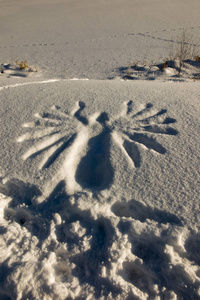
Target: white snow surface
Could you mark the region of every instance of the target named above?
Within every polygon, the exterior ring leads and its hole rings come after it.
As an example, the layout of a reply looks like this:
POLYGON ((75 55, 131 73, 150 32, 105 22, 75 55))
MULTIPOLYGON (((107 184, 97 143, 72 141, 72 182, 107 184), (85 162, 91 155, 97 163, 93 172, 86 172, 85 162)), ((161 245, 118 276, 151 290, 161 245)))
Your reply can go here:
POLYGON ((0 0, 0 60, 2 72, 0 78, 0 249, 0 300, 39 299, 49 300, 80 299, 152 299, 159 300, 200 299, 200 173, 199 169, 200 157, 200 87, 198 78, 199 64, 185 63, 180 77, 176 75, 177 70, 169 65, 163 70, 142 63, 143 59, 153 60, 164 59, 167 55, 169 42, 176 44, 176 37, 183 28, 191 31, 195 40, 195 49, 199 51, 200 11, 200 0, 170 0, 166 1, 154 0, 95 1, 83 0, 48 0, 24 1, 0 0), (38 72, 23 71, 13 63, 16 58, 38 68, 38 72), (130 67, 131 61, 137 61, 137 68, 130 67))

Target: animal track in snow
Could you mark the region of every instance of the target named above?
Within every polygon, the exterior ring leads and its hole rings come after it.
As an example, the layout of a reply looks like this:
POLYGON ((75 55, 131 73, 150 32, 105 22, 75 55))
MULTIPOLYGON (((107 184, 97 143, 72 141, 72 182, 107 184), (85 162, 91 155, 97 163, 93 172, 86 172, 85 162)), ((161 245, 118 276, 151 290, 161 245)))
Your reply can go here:
MULTIPOLYGON (((96 42, 106 39, 114 39, 124 36, 122 37, 127 38, 129 36, 139 36, 146 37, 154 39, 162 40, 167 42, 178 43, 177 40, 173 40, 170 38, 165 38, 157 35, 160 34, 165 33, 169 33, 182 30, 192 30, 199 29, 200 27, 200 26, 190 26, 192 27, 185 28, 181 28, 163 29, 158 31, 158 30, 150 32, 142 32, 144 33, 138 32, 132 32, 121 34, 110 35, 86 40, 74 41, 65 41, 58 43, 34 43, 30 44, 10 45, 0 45, 0 49, 16 48, 21 47, 42 47, 57 46, 73 44, 78 44, 96 42)), ((190 45, 199 46, 199 44, 190 43, 192 44, 190 45)))
POLYGON ((62 180, 65 180, 72 192, 81 188, 94 189, 103 189, 107 188, 112 184, 114 177, 114 171, 110 157, 112 143, 116 144, 127 158, 132 167, 139 168, 141 164, 140 144, 146 149, 153 150, 159 154, 166 154, 166 149, 154 138, 154 134, 176 135, 177 131, 169 126, 177 121, 168 117, 166 108, 155 112, 152 104, 148 103, 136 113, 133 108, 133 101, 124 103, 124 109, 120 115, 109 119, 107 112, 96 113, 88 118, 81 114, 85 107, 85 103, 79 101, 70 114, 63 112, 60 107, 53 106, 50 112, 39 113, 35 114, 36 121, 22 125, 27 128, 33 129, 33 132, 28 132, 18 138, 17 142, 36 141, 23 156, 23 160, 45 153, 39 166, 39 169, 49 168, 60 155, 65 151, 65 160, 54 180, 53 188, 62 180))

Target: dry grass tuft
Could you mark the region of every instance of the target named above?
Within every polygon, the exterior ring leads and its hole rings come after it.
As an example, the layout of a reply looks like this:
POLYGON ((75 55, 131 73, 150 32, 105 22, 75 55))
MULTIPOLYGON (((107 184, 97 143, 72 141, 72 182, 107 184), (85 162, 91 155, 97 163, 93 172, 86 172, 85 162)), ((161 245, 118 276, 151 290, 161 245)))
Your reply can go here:
POLYGON ((17 59, 16 63, 19 67, 21 70, 28 70, 30 72, 38 72, 38 70, 35 66, 33 67, 28 65, 27 61, 26 60, 19 62, 17 59))
POLYGON ((167 59, 161 64, 160 69, 161 70, 163 70, 168 67, 168 59, 167 59))
POLYGON ((200 62, 200 55, 196 55, 194 59, 196 62, 200 62))

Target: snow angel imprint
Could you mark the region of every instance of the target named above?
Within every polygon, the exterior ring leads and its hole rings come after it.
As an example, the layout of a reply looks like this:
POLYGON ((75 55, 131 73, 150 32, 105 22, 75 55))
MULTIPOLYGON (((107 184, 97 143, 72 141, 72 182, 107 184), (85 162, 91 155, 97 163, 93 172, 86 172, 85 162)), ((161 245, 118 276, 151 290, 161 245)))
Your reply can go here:
POLYGON ((29 132, 18 138, 18 142, 21 142, 33 140, 34 143, 23 156, 24 160, 32 158, 40 154, 42 158, 38 169, 44 169, 49 168, 62 153, 64 153, 64 161, 58 172, 50 185, 55 187, 61 180, 65 180, 68 188, 71 192, 82 189, 103 189, 107 188, 112 184, 114 177, 114 172, 110 157, 110 148, 113 141, 122 151, 134 168, 139 168, 141 163, 140 153, 138 145, 141 144, 147 149, 153 150, 160 154, 166 154, 166 149, 153 137, 158 134, 176 135, 177 131, 169 126, 177 120, 168 117, 166 108, 155 112, 152 104, 148 103, 141 109, 135 112, 133 108, 133 101, 124 103, 124 109, 120 115, 114 118, 110 119, 106 112, 96 113, 88 118, 81 114, 86 105, 82 101, 78 101, 74 110, 69 114, 63 111, 57 106, 53 106, 50 112, 35 115, 36 121, 25 124, 22 126, 32 128, 34 132, 29 132))

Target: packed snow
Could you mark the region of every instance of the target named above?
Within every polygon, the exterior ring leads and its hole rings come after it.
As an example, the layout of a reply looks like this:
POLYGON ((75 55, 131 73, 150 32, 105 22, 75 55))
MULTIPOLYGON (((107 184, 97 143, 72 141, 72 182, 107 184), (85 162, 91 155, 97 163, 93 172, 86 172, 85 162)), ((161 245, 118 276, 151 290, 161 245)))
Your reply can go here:
POLYGON ((135 0, 116 1, 60 0, 24 1, 0 0, 0 61, 1 65, 0 82, 0 142, 0 296, 1 300, 39 299, 49 300, 80 299, 138 299, 172 300, 200 299, 200 216, 199 212, 200 178, 199 164, 200 160, 200 84, 199 0, 169 0, 162 3, 158 0, 143 1, 135 0), (193 50, 192 58, 168 57, 170 43, 178 47, 184 44, 184 51, 193 50), (181 44, 177 37, 187 33, 190 40, 181 44))

